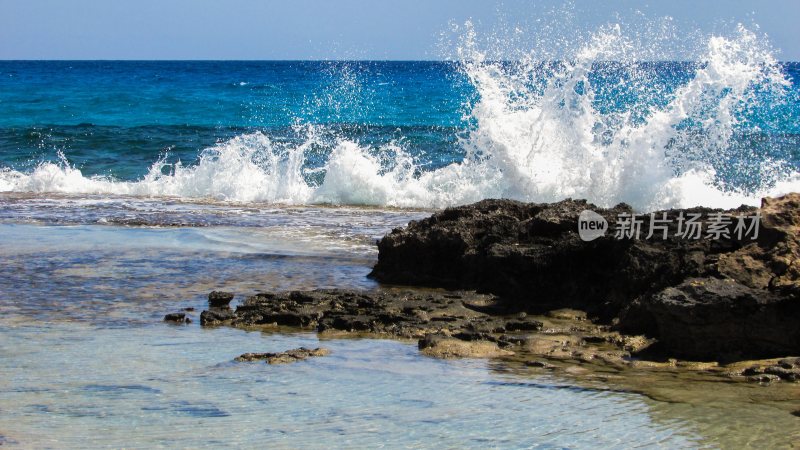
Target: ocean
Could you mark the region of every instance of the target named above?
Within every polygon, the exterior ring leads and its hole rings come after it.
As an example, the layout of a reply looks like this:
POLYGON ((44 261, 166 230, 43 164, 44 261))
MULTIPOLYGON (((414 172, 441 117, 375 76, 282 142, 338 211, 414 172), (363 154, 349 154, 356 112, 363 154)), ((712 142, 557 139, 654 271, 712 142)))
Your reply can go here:
POLYGON ((473 50, 452 61, 0 61, 0 353, 0 444, 36 448, 71 448, 235 445, 278 447, 533 447, 537 448, 777 446, 798 421, 783 407, 793 388, 726 384, 707 379, 685 380, 677 374, 623 382, 610 373, 588 378, 542 374, 494 360, 438 360, 420 356, 414 343, 371 339, 329 339, 322 342, 314 333, 264 332, 198 326, 175 326, 162 323, 163 314, 189 307, 201 311, 209 290, 232 290, 239 300, 260 290, 379 287, 367 275, 378 254, 374 242, 388 231, 444 207, 497 197, 541 202, 583 197, 602 207, 626 202, 639 211, 692 206, 732 207, 758 203, 761 196, 800 190, 800 62, 781 62, 746 29, 729 38, 712 37, 697 61, 628 60, 603 38, 560 60, 493 60, 473 50), (332 356, 280 367, 232 362, 240 353, 322 345, 332 349, 332 356))

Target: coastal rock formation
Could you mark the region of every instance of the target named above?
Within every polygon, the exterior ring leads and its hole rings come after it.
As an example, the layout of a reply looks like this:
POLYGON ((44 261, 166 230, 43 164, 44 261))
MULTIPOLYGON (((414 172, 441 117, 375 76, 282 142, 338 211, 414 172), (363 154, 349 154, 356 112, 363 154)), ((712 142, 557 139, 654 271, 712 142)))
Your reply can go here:
POLYGON ((208 296, 208 303, 211 308, 224 308, 229 307, 229 303, 233 300, 234 294, 229 292, 219 291, 212 291, 208 296))
MULTIPOLYGON (((770 357, 800 353, 800 309, 795 298, 783 296, 768 290, 755 289, 728 278, 691 278, 674 287, 669 287, 651 296, 647 296, 639 300, 636 307, 642 310, 638 315, 653 323, 647 332, 658 337, 660 345, 667 350, 671 356, 717 361, 770 357)), ((628 316, 623 316, 622 324, 628 325, 630 320, 628 316)), ((635 321, 633 325, 641 325, 635 321)))
POLYGON ((234 311, 229 308, 211 308, 211 309, 203 311, 200 316, 200 322, 202 326, 207 326, 229 324, 235 317, 234 311))
POLYGON ((500 296, 512 310, 536 313, 564 307, 582 309, 606 322, 614 321, 623 332, 635 334, 643 333, 659 339, 659 346, 664 353, 687 358, 725 360, 800 354, 800 285, 800 256, 797 233, 800 225, 800 194, 792 194, 776 199, 765 198, 760 210, 745 206, 729 211, 700 208, 664 211, 638 216, 640 231, 638 239, 609 232, 593 240, 582 240, 579 234, 579 215, 589 209, 609 224, 618 224, 619 219, 634 212, 624 203, 605 210, 578 199, 549 204, 529 204, 508 200, 486 200, 470 205, 450 208, 390 233, 379 242, 379 259, 370 276, 387 283, 476 290, 500 296), (687 234, 687 218, 696 215, 701 232, 687 234), (721 214, 731 220, 719 220, 721 214))
POLYGON ((620 330, 657 336, 662 347, 672 355, 700 359, 729 360, 772 357, 800 354, 800 278, 800 194, 791 194, 778 198, 764 198, 760 210, 760 232, 758 238, 730 251, 705 255, 702 276, 690 278, 652 294, 635 299, 620 315, 620 330))
MULTIPOLYGON (((652 341, 642 337, 624 336, 606 326, 592 323, 578 310, 558 310, 546 316, 532 316, 525 313, 514 313, 497 297, 468 291, 386 290, 372 291, 326 290, 262 293, 249 297, 234 310, 213 309, 202 313, 206 325, 226 324, 243 328, 289 326, 316 330, 324 335, 349 334, 417 339, 422 354, 443 358, 470 357, 477 358, 513 356, 517 353, 563 361, 573 361, 622 367, 630 365, 631 352, 648 346, 652 341), (220 321, 211 321, 222 311, 227 311, 220 321)), ((278 356, 270 354, 244 354, 238 360, 266 359, 278 356)))
POLYGON ((166 322, 179 323, 191 323, 191 319, 187 317, 184 312, 179 312, 175 313, 169 313, 165 315, 163 320, 166 322))
MULTIPOLYGON (((650 348, 655 341, 651 338, 621 334, 610 326, 595 323, 580 311, 568 309, 555 310, 543 315, 532 315, 522 312, 514 312, 498 297, 467 291, 435 291, 428 289, 385 289, 373 291, 327 290, 262 293, 249 297, 234 310, 216 308, 202 313, 204 326, 227 325, 249 329, 256 328, 277 330, 286 327, 315 330, 326 337, 361 336, 417 339, 420 352, 429 356, 443 358, 504 358, 510 361, 517 361, 535 370, 563 370, 567 373, 584 374, 596 370, 598 374, 619 373, 625 370, 673 371, 677 369, 718 375, 736 380, 766 383, 782 381, 797 381, 800 374, 800 358, 790 358, 755 361, 742 361, 728 365, 682 361, 671 359, 662 362, 644 360, 634 357, 636 353, 650 348)), ((317 350, 298 349, 279 353, 245 353, 237 361, 266 360, 271 363, 292 362, 315 354, 317 350)))
MULTIPOLYGON (((413 338, 419 339, 430 333, 461 336, 467 340, 476 340, 497 333, 540 329, 543 323, 526 316, 489 315, 481 311, 487 309, 500 313, 504 307, 495 296, 477 294, 472 292, 402 291, 385 290, 370 292, 339 290, 316 290, 273 293, 262 293, 249 297, 236 308, 235 313, 221 318, 235 326, 290 326, 316 329, 321 332, 336 331, 390 335, 394 337, 413 338)), ((203 312, 209 320, 218 313, 212 311, 203 312)))
POLYGON ((780 379, 788 381, 800 381, 800 358, 785 358, 777 361, 773 364, 759 365, 752 366, 741 372, 743 376, 751 377, 756 381, 762 381, 765 377, 769 379, 780 379))
POLYGON ((226 306, 234 294, 225 294, 225 306, 211 308, 200 315, 201 325, 300 327, 324 333, 359 333, 418 339, 423 353, 441 357, 524 354, 553 361, 571 361, 617 367, 690 367, 700 370, 729 371, 731 376, 763 381, 779 380, 796 381, 798 368, 784 363, 733 370, 715 363, 660 362, 644 361, 631 356, 730 362, 800 354, 800 244, 800 194, 764 200, 761 209, 746 207, 725 211, 700 208, 664 211, 638 216, 642 233, 638 239, 607 232, 584 241, 578 229, 581 212, 593 210, 595 217, 612 224, 633 211, 624 204, 605 210, 582 201, 567 200, 552 204, 528 204, 507 200, 489 200, 446 210, 392 232, 379 242, 379 260, 371 275, 383 282, 463 289, 456 291, 388 288, 374 291, 326 290, 258 293, 241 302, 235 311, 226 306), (701 232, 687 239, 685 218, 694 216, 701 232), (703 234, 717 230, 713 239, 703 234), (739 227, 748 224, 751 234, 739 227), (718 221, 725 214, 729 222, 718 221))
POLYGON ((441 358, 489 358, 503 356, 513 355, 514 352, 500 348, 496 343, 482 340, 476 341, 467 341, 440 335, 427 335, 419 341, 418 346, 421 352, 426 355, 441 358))
MULTIPOLYGON (((525 203, 509 200, 485 200, 474 204, 447 209, 421 221, 411 223, 405 228, 394 230, 379 242, 379 259, 371 274, 378 281, 395 284, 432 286, 453 289, 473 289, 494 294, 514 302, 520 311, 538 312, 567 307, 580 309, 609 320, 634 298, 680 282, 686 277, 703 273, 706 255, 741 247, 739 243, 727 238, 719 241, 682 239, 675 236, 679 211, 667 211, 669 237, 645 239, 650 222, 649 217, 642 217, 641 239, 616 239, 613 232, 592 241, 583 241, 578 234, 578 219, 583 210, 592 210, 612 225, 620 215, 633 213, 629 206, 622 204, 610 209, 599 208, 582 200, 567 200, 550 204, 525 203)), ((696 208, 682 212, 707 215, 713 210, 696 208)))
POLYGON ((325 348, 319 348, 309 349, 301 346, 300 348, 288 350, 283 352, 271 353, 245 353, 236 358, 235 361, 246 362, 264 360, 269 364, 286 364, 304 360, 310 357, 316 357, 327 356, 331 352, 325 348))

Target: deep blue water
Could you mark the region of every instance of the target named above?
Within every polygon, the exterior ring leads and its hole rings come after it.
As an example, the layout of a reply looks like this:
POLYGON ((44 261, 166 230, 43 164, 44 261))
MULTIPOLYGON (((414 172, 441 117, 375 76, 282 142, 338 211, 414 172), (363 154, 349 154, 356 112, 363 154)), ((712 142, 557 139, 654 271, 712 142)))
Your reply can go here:
MULTIPOLYGON (((407 147, 445 163, 464 156, 456 144, 457 136, 469 127, 469 107, 478 95, 456 62, 431 62, 175 61, 0 61, 0 166, 28 169, 42 160, 55 160, 55 151, 61 150, 88 175, 102 174, 131 180, 143 175, 151 163, 166 151, 186 162, 194 161, 201 149, 251 130, 264 130, 277 139, 298 139, 291 126, 301 123, 325 124, 338 136, 350 137, 365 143, 378 145, 393 140, 403 140, 407 147)), ((641 96, 625 88, 630 71, 609 64, 591 75, 598 88, 597 106, 602 111, 619 110, 642 102, 641 96)), ((800 132, 797 97, 800 63, 786 63, 785 71, 796 93, 788 103, 755 117, 761 131, 785 135, 778 145, 800 132)), ((656 93, 645 104, 665 103, 664 92, 681 85, 693 76, 695 63, 644 63, 641 70, 651 72, 658 85, 647 92, 656 93)))
POLYGON ((43 160, 54 160, 59 149, 87 175, 110 175, 123 179, 134 179, 145 174, 150 164, 167 150, 173 157, 189 163, 195 160, 200 150, 240 134, 260 129, 277 140, 303 139, 291 128, 298 123, 326 124, 330 133, 376 144, 401 139, 411 146, 451 162, 459 152, 453 142, 464 125, 465 105, 474 92, 454 63, 428 62, 272 62, 87 61, 1 61, 0 66, 0 166, 28 170, 43 160))
POLYGON ((533 201, 553 201, 568 196, 585 197, 602 205, 624 200, 642 209, 687 204, 732 204, 741 200, 719 201, 708 196, 693 198, 689 189, 665 194, 670 179, 694 168, 709 174, 713 190, 750 194, 749 203, 800 168, 800 63, 783 63, 773 67, 736 60, 737 55, 712 56, 702 62, 561 62, 529 64, 515 62, 267 61, 0 61, 0 191, 133 194, 301 204, 322 203, 436 207, 498 196, 533 201), (588 174, 593 186, 583 186, 582 164, 608 167, 640 158, 643 168, 665 165, 671 169, 645 173, 625 187, 602 180, 622 178, 636 167, 588 174), (136 187, 96 186, 93 176, 118 181, 136 181, 174 175, 177 161, 185 168, 199 164, 203 156, 220 163, 197 173, 136 187), (51 168, 33 173, 47 161, 80 170, 81 179, 51 168), (234 141, 235 155, 203 152, 234 141), (377 169, 364 160, 348 160, 347 151, 379 160, 377 169), (250 162, 262 173, 235 180, 250 162), (285 192, 263 187, 270 178, 276 186, 293 185, 285 192), (446 172, 439 169, 467 160, 472 164, 446 172), (318 191, 332 170, 339 175, 318 191), (300 165, 281 166, 300 154, 300 165), (346 141, 356 147, 335 152, 346 141), (363 180, 358 186, 341 180, 363 180))

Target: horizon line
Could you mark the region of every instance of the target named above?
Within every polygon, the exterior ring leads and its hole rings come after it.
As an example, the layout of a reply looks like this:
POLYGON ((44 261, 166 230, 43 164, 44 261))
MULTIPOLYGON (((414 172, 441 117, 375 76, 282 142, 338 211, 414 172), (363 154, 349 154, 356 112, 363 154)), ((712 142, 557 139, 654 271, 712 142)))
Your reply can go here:
MULTIPOLYGON (((25 59, 10 59, 0 58, 0 63, 9 62, 289 62, 293 63, 312 62, 403 62, 407 63, 422 62, 451 63, 456 63, 472 60, 438 59, 165 59, 161 58, 157 59, 77 59, 49 59, 45 58, 25 59)), ((687 63, 691 63, 704 62, 699 60, 681 59, 655 59, 651 60, 639 60, 631 62, 646 63, 672 62, 687 63)), ((796 60, 778 60, 777 63, 800 63, 800 59, 796 60)), ((516 62, 521 60, 501 60, 487 60, 487 62, 516 62)), ((536 62, 560 62, 567 59, 552 59, 550 60, 541 60, 536 62)), ((620 62, 620 60, 599 60, 594 62, 620 62)))

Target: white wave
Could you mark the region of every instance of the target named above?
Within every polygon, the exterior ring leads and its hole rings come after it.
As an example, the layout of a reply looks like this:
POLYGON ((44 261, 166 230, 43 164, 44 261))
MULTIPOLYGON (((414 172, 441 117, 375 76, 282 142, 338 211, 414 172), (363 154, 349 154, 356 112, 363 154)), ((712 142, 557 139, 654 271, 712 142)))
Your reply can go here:
POLYGON ((693 76, 677 89, 653 93, 650 79, 640 73, 636 62, 628 54, 632 46, 619 25, 604 27, 562 63, 546 65, 535 51, 511 65, 489 61, 479 49, 469 26, 461 56, 463 70, 480 96, 470 113, 475 125, 463 142, 467 155, 464 161, 435 170, 420 172, 410 154, 395 142, 381 147, 378 153, 392 158, 379 158, 374 150, 342 138, 329 148, 321 182, 310 182, 314 171, 306 167, 307 157, 319 142, 320 126, 306 126, 306 138, 300 145, 276 144, 262 132, 242 135, 203 151, 196 166, 168 165, 163 159, 155 163, 141 180, 130 182, 88 176, 66 163, 43 163, 28 174, 6 169, 0 172, 0 191, 88 193, 216 199, 226 201, 302 204, 319 203, 413 207, 443 207, 497 196, 528 201, 557 201, 567 197, 584 198, 604 207, 625 201, 640 210, 695 206, 733 207, 742 204, 757 204, 761 196, 800 190, 800 175, 787 173, 767 157, 757 155, 756 172, 769 174, 774 183, 748 195, 723 189, 711 163, 735 157, 728 152, 737 123, 737 111, 752 106, 754 86, 780 93, 789 86, 770 50, 756 35, 740 26, 734 37, 711 36, 693 76), (623 88, 635 95, 656 96, 659 101, 634 105, 642 110, 601 111, 595 101, 600 89, 590 75, 598 63, 616 60, 627 80, 623 88))

